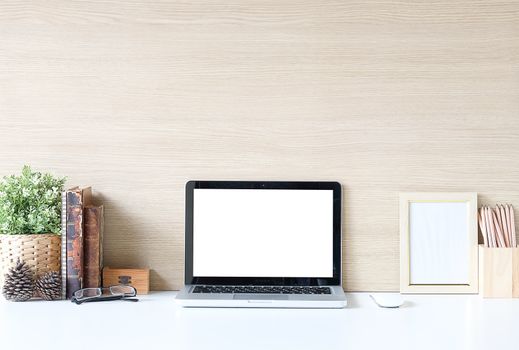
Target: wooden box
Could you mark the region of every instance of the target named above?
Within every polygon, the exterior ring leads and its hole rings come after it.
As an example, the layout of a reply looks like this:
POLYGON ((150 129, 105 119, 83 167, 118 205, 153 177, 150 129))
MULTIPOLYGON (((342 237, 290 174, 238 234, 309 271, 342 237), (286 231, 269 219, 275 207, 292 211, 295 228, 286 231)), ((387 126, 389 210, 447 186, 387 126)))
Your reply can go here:
POLYGON ((107 287, 115 285, 119 285, 123 284, 130 285, 136 288, 138 294, 148 294, 149 290, 149 269, 114 269, 106 266, 103 270, 103 287, 107 287))
POLYGON ((479 245, 479 290, 481 295, 486 298, 519 298, 519 248, 490 248, 479 245))

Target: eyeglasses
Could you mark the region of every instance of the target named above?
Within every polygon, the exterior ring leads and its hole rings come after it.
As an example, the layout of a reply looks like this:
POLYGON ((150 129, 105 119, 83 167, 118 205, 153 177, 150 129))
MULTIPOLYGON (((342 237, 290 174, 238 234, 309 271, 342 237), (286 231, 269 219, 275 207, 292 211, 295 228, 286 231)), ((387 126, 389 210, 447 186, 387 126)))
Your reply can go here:
POLYGON ((73 294, 71 301, 79 305, 85 302, 94 302, 101 301, 120 300, 131 301, 135 302, 139 300, 131 297, 135 297, 137 293, 136 289, 134 287, 127 285, 117 285, 109 287, 101 288, 86 288, 78 290, 73 294))

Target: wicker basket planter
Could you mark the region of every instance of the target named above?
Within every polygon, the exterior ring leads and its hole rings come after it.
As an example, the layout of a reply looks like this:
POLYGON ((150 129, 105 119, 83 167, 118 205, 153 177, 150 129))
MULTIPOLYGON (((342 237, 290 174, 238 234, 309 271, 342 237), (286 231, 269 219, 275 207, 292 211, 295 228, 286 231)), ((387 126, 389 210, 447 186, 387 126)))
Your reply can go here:
POLYGON ((3 285, 4 281, 4 274, 7 273, 8 269, 15 264, 18 258, 26 262, 32 269, 36 277, 50 271, 60 271, 61 241, 60 236, 55 234, 22 234, 12 235, 0 234, 0 289, 3 285))

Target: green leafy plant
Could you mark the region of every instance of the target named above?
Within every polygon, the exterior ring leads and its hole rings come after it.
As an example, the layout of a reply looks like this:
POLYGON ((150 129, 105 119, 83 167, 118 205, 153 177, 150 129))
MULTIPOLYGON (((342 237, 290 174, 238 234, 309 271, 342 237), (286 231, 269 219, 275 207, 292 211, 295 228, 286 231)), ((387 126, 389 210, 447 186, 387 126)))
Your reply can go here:
POLYGON ((59 233, 61 224, 61 194, 66 178, 57 178, 52 175, 47 173, 33 172, 29 166, 24 166, 20 176, 13 175, 4 177, 0 184, 0 233, 5 234, 36 234, 59 233))

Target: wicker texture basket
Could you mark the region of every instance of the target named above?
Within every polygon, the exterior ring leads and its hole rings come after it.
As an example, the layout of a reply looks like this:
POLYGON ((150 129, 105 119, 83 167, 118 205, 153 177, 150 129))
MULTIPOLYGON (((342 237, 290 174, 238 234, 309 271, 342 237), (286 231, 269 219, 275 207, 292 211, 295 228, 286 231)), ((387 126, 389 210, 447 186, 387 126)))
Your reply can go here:
POLYGON ((60 271, 61 245, 61 239, 59 235, 53 234, 30 234, 12 235, 0 234, 0 288, 3 287, 5 275, 10 267, 14 266, 18 258, 26 262, 31 268, 36 277, 50 271, 60 271))

